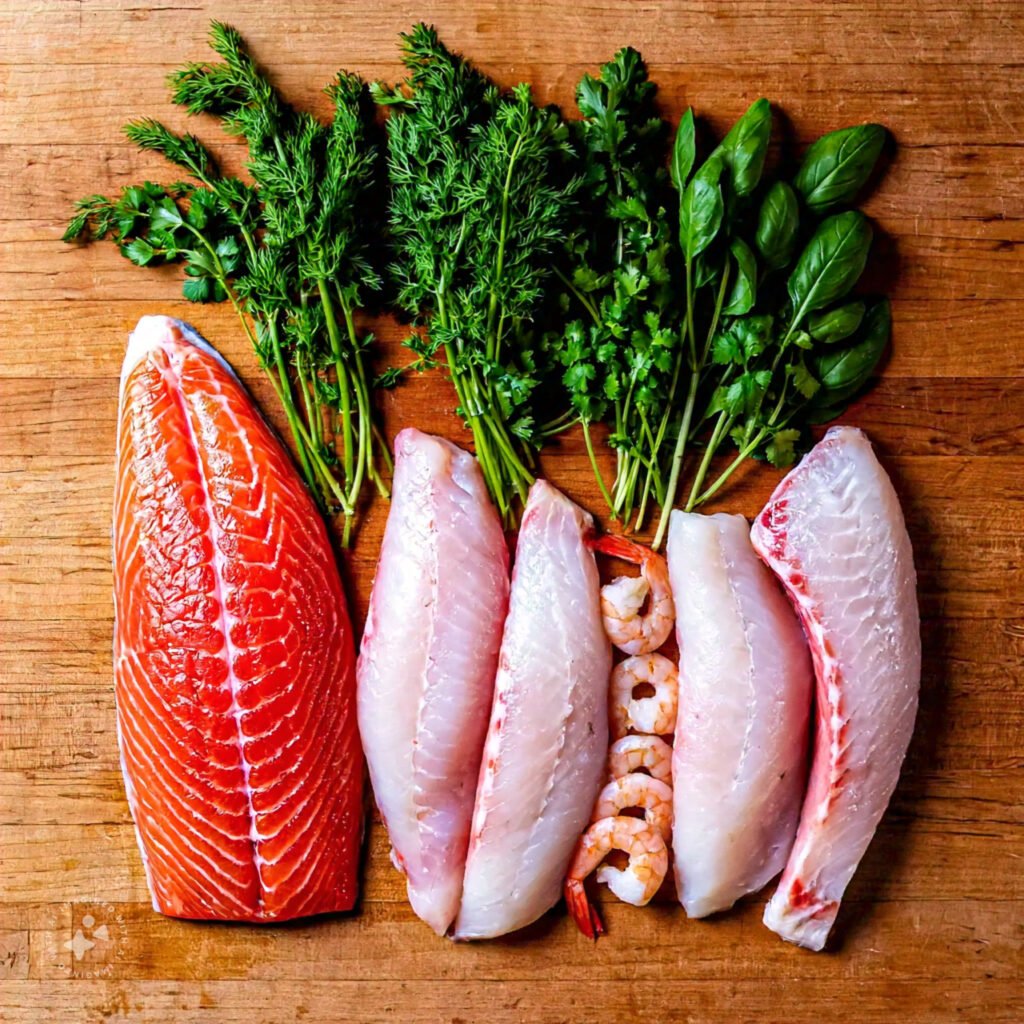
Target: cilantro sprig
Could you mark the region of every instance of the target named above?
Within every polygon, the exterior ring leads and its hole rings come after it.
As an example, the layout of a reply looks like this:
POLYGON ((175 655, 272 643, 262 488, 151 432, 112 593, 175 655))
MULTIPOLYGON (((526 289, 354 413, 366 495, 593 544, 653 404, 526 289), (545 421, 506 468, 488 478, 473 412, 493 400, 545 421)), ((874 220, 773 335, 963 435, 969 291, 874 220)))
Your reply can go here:
POLYGON ((434 29, 421 24, 402 37, 407 79, 396 87, 372 86, 375 101, 387 108, 388 166, 391 190, 389 218, 393 247, 397 305, 427 330, 408 339, 417 370, 443 364, 457 395, 458 412, 473 431, 476 453, 490 491, 506 523, 511 524, 533 478, 533 454, 544 438, 536 414, 536 391, 544 375, 544 349, 531 328, 551 279, 552 258, 566 236, 578 186, 569 171, 568 130, 556 111, 537 107, 526 84, 505 93, 440 42, 434 29))
POLYGON ((547 340, 564 368, 563 381, 581 426, 595 475, 613 516, 626 521, 635 513, 642 521, 649 498, 664 492, 656 459, 675 387, 672 380, 679 341, 675 325, 680 310, 672 268, 676 256, 671 220, 675 205, 664 164, 668 125, 654 111, 655 88, 637 51, 626 47, 602 67, 598 78, 585 74, 576 91, 581 120, 573 123, 574 139, 582 166, 586 198, 568 248, 569 268, 559 271, 567 291, 565 306, 581 315, 547 340), (609 486, 601 477, 594 451, 592 425, 606 422, 609 442, 616 452, 616 474, 609 486))
POLYGON ((193 134, 177 135, 156 120, 144 119, 126 125, 126 136, 142 148, 160 153, 191 179, 165 186, 148 182, 126 188, 116 197, 92 196, 79 201, 64 240, 112 238, 124 256, 137 265, 182 264, 185 273, 184 296, 192 302, 231 301, 284 408, 297 456, 307 484, 323 508, 344 514, 343 542, 347 545, 367 482, 386 496, 390 456, 373 416, 367 355, 374 338, 356 329, 356 312, 383 287, 372 260, 374 181, 379 159, 369 134, 372 110, 365 87, 357 77, 341 72, 325 90, 334 107, 330 125, 289 107, 257 67, 236 30, 215 21, 209 41, 220 62, 187 64, 169 77, 174 101, 192 113, 218 116, 226 132, 247 141, 251 181, 221 174, 213 155, 193 134))

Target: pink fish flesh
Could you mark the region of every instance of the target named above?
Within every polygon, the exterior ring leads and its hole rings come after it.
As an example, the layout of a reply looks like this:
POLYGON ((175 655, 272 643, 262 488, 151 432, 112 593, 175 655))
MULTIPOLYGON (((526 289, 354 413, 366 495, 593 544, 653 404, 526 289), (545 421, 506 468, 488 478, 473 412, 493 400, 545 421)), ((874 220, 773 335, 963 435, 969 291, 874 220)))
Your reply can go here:
POLYGON ((802 619, 811 647, 817 680, 817 721, 812 768, 796 841, 778 888, 765 910, 765 923, 785 939, 815 950, 823 949, 843 895, 889 802, 911 737, 918 703, 921 651, 915 573, 910 542, 896 494, 863 432, 850 427, 835 427, 780 484, 752 528, 753 546, 784 584, 802 619))
POLYGON ((672 764, 674 799, 673 847, 678 895, 689 916, 700 917, 729 908, 740 896, 757 891, 782 870, 794 841, 807 772, 808 725, 812 695, 812 662, 800 624, 779 585, 752 550, 747 522, 741 515, 703 515, 673 511, 666 553, 676 611, 676 629, 680 652, 679 704, 672 764))
POLYGON ((454 935, 459 939, 489 938, 511 932, 536 920, 560 898, 564 873, 602 785, 608 749, 607 706, 611 653, 601 617, 597 566, 585 540, 592 527, 592 518, 543 480, 532 487, 518 540, 508 616, 504 628, 493 706, 478 788, 461 905, 454 935))
POLYGON ((445 934, 457 915, 482 752, 491 706, 501 633, 508 602, 508 554, 498 514, 491 503, 476 459, 445 440, 407 428, 396 437, 393 494, 357 668, 358 718, 376 801, 389 832, 394 863, 406 874, 409 899, 415 912, 439 934, 445 934))

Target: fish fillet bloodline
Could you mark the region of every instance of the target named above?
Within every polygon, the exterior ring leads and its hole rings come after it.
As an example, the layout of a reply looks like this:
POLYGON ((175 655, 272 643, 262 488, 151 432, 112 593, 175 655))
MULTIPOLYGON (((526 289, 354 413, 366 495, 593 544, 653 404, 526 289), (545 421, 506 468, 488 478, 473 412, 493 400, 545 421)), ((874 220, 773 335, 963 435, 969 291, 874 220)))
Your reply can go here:
POLYGON ((283 447, 227 364, 187 325, 165 317, 143 317, 130 341, 122 370, 113 533, 115 618, 114 651, 118 733, 126 788, 155 909, 170 916, 267 922, 352 908, 362 828, 361 761, 356 723, 352 632, 337 568, 323 522, 283 447))
POLYGON ((913 729, 918 703, 921 653, 915 570, 910 542, 895 491, 862 432, 851 427, 835 427, 780 484, 751 529, 754 547, 783 583, 801 617, 810 644, 817 682, 817 723, 811 772, 797 836, 778 888, 765 910, 765 923, 785 939, 817 951, 824 947, 846 888, 870 842, 894 790, 913 729))

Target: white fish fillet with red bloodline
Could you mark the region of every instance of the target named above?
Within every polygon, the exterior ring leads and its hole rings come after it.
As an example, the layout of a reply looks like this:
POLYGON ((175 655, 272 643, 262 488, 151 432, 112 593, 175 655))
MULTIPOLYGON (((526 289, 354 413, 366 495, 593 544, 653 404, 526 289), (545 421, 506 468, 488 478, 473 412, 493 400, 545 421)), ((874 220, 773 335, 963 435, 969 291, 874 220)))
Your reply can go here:
POLYGON ((587 822, 604 778, 608 746, 607 705, 612 652, 602 624, 597 566, 585 540, 592 527, 592 518, 546 482, 538 481, 531 490, 518 539, 508 615, 504 627, 494 701, 479 782, 456 939, 494 938, 530 924, 557 902, 574 847, 587 822))
POLYGON ((479 466, 473 456, 444 440, 407 428, 396 437, 393 494, 358 664, 359 724, 376 800, 389 831, 393 859, 405 876, 413 910, 439 934, 446 934, 458 910, 481 755, 491 707, 499 647, 508 598, 508 553, 498 515, 489 499, 479 466))
POLYGON ((676 630, 680 652, 679 701, 672 766, 674 802, 673 852, 678 895, 689 917, 702 917, 728 908, 747 893, 756 892, 782 870, 794 840, 806 780, 808 732, 813 680, 810 655, 798 620, 779 585, 753 551, 746 520, 740 515, 704 515, 673 511, 666 554, 676 611, 676 630))
POLYGON ((911 546, 896 493, 863 432, 850 427, 835 427, 780 484, 752 528, 752 540, 757 551, 780 578, 801 616, 813 655, 817 682, 817 719, 812 768, 796 840, 778 888, 766 908, 765 923, 785 939, 817 951, 824 946, 846 888, 872 838, 892 794, 911 737, 918 703, 921 654, 916 582, 911 546))
POLYGON ((362 830, 362 770, 355 711, 354 648, 344 595, 325 526, 289 457, 227 364, 186 323, 150 315, 139 322, 126 351, 121 382, 113 535, 115 693, 122 767, 155 909, 177 917, 265 922, 352 908, 355 901, 362 830))

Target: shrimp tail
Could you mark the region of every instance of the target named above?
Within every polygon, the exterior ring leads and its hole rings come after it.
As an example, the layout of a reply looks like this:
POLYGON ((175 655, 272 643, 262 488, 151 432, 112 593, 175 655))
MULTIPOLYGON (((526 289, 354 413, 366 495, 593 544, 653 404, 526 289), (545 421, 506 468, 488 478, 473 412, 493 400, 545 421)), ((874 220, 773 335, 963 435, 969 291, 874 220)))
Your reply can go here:
POLYGON ((594 550, 608 556, 617 558, 635 564, 642 564, 653 554, 649 548, 621 536, 605 534, 587 541, 588 545, 594 550))
POLYGON ((590 904, 582 879, 571 878, 566 880, 564 888, 564 895, 569 912, 582 934, 589 939, 595 940, 605 932, 598 911, 590 904))

